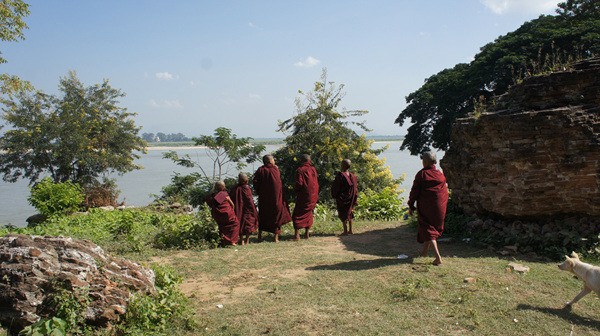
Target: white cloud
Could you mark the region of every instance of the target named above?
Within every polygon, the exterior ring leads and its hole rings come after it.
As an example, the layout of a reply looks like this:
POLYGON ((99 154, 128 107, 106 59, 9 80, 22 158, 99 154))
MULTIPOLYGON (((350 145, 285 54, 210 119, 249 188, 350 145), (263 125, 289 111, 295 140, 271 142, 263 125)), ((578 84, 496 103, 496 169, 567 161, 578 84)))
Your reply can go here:
POLYGON ((421 31, 420 33, 419 31, 419 36, 424 37, 429 37, 431 34, 428 32, 421 31))
POLYGON ((319 64, 321 61, 311 56, 309 56, 304 60, 294 63, 294 66, 299 67, 304 67, 308 68, 313 67, 319 64))
POLYGON ((257 28, 257 26, 252 22, 248 22, 248 26, 251 28, 257 28))
POLYGON ((553 12, 557 4, 557 0, 480 0, 480 2, 494 13, 500 15, 517 12, 524 12, 536 14, 545 14, 553 12))
POLYGON ((161 109, 180 109, 184 107, 178 99, 172 100, 167 100, 157 101, 153 99, 150 99, 149 104, 151 107, 161 109))
POLYGON ((160 80, 171 80, 178 79, 178 76, 172 74, 168 72, 160 72, 155 74, 155 77, 160 80))
POLYGON ((248 96, 248 98, 254 100, 259 100, 263 98, 260 95, 252 93, 251 92, 248 96))

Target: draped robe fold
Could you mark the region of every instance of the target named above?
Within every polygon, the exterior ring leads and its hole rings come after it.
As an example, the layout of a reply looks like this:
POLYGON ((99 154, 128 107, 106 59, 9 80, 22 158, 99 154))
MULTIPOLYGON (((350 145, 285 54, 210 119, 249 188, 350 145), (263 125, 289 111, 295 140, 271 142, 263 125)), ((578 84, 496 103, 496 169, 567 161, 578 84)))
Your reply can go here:
POLYGON ((294 188, 296 192, 296 201, 292 217, 293 223, 295 229, 308 228, 312 227, 313 223, 313 211, 316 205, 318 198, 319 187, 316 169, 307 161, 296 170, 295 181, 294 188))
POLYGON ((211 210, 211 214, 213 218, 217 223, 222 242, 224 244, 237 244, 239 239, 240 225, 233 208, 227 200, 228 194, 225 190, 211 194, 207 199, 207 203, 211 210))
POLYGON ((339 219, 344 222, 353 219, 353 208, 356 204, 358 196, 357 178, 356 175, 351 172, 347 175, 339 171, 332 185, 331 195, 336 201, 336 205, 339 219))
POLYGON ((435 165, 431 165, 422 169, 416 174, 410 194, 408 202, 410 209, 418 211, 418 225, 417 242, 422 243, 433 240, 437 240, 442 234, 444 230, 444 222, 448 199, 448 189, 446 183, 446 179, 442 172, 435 167, 435 165))
POLYGON ((286 202, 284 201, 282 185, 279 169, 274 164, 266 164, 257 169, 254 175, 253 182, 254 188, 258 196, 258 208, 259 230, 279 234, 281 230, 282 225, 291 221, 291 215, 286 202))
POLYGON ((240 223, 240 235, 249 235, 255 232, 258 227, 258 214, 255 206, 251 188, 246 184, 239 184, 231 189, 230 196, 234 204, 235 213, 240 223))

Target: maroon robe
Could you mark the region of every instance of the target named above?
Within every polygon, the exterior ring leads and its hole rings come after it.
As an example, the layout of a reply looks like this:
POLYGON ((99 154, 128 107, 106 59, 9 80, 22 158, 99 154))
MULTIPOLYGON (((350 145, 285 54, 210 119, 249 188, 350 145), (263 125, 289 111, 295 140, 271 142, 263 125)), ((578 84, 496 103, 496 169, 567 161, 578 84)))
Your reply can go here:
POLYGON ((255 206, 251 188, 246 184, 239 184, 231 189, 230 196, 234 204, 235 213, 240 223, 240 235, 249 235, 255 232, 258 227, 258 214, 255 206))
POLYGON ((240 225, 233 208, 227 200, 228 194, 226 191, 222 191, 211 194, 207 198, 207 203, 211 210, 211 214, 214 220, 217 222, 222 243, 225 244, 237 244, 239 239, 240 225))
POLYGON ((284 200, 283 196, 283 192, 279 169, 274 165, 269 163, 262 166, 255 172, 253 180, 253 185, 258 197, 259 230, 279 234, 281 230, 282 225, 291 221, 291 216, 287 204, 284 200))
POLYGON ((338 172, 332 186, 331 193, 332 197, 336 200, 336 205, 339 219, 345 222, 353 218, 353 208, 357 203, 358 194, 357 179, 356 175, 351 172, 347 175, 341 172, 338 172))
POLYGON ((448 198, 448 191, 445 175, 432 164, 422 169, 416 174, 410 194, 408 202, 410 209, 418 211, 418 227, 417 242, 422 243, 439 238, 444 230, 444 222, 448 198), (415 208, 415 201, 417 204, 415 208))
POLYGON ((296 171, 294 188, 296 192, 296 202, 292 217, 293 223, 295 229, 308 228, 312 227, 313 223, 313 211, 316 205, 318 198, 319 187, 318 182, 318 178, 316 170, 309 161, 302 164, 296 171))

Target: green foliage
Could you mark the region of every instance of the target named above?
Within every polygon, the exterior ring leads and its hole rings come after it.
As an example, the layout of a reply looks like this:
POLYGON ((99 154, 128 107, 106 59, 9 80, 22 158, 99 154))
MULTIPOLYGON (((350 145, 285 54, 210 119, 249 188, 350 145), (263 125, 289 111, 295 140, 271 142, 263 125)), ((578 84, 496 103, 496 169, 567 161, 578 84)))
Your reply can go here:
POLYGON ((392 221, 399 220, 407 210, 403 206, 403 199, 398 196, 398 191, 391 187, 387 187, 378 192, 368 189, 359 194, 358 205, 355 210, 355 217, 360 220, 365 220, 392 221))
POLYGON ((57 317, 53 317, 48 319, 42 319, 37 322, 30 325, 24 328, 19 334, 21 336, 66 336, 68 327, 67 322, 60 318, 57 317))
POLYGON ((344 86, 327 81, 327 74, 324 68, 320 81, 316 82, 313 91, 306 93, 300 91, 302 98, 296 98, 297 114, 291 118, 279 123, 279 131, 287 135, 284 141, 285 145, 273 154, 281 172, 282 180, 287 188, 286 197, 294 195, 292 188, 294 184, 295 172, 299 165, 298 157, 303 154, 309 154, 319 175, 320 197, 321 202, 330 198, 331 183, 340 169, 340 164, 343 159, 350 159, 353 164, 351 170, 357 174, 359 183, 359 191, 368 189, 379 191, 387 187, 396 188, 400 182, 394 179, 389 167, 385 165, 385 160, 376 157, 387 148, 376 150, 371 148, 373 141, 367 139, 365 135, 359 135, 352 127, 358 128, 366 132, 369 131, 363 122, 350 121, 349 119, 365 115, 369 111, 363 110, 350 110, 340 109, 339 105, 345 94, 343 90, 344 86))
MULTIPOLYGON (((23 30, 28 28, 27 24, 24 22, 23 18, 29 15, 30 13, 28 4, 21 0, 2 0, 0 3, 0 40, 9 42, 10 41, 24 40, 24 35, 23 30)), ((0 57, 0 63, 5 63, 6 61, 4 58, 0 57)))
POLYGON ((137 253, 143 253, 155 248, 211 248, 215 246, 218 235, 215 224, 207 211, 202 209, 197 215, 191 215, 155 212, 150 210, 134 209, 107 211, 93 209, 87 214, 80 214, 64 217, 53 217, 49 219, 42 225, 30 228, 0 228, 0 235, 14 233, 56 236, 60 235, 83 239, 88 239, 101 246, 108 251, 120 254, 137 253))
POLYGON ((86 88, 73 71, 59 80, 59 88, 63 97, 52 96, 39 91, 33 93, 23 92, 5 101, 3 118, 10 128, 0 139, 0 171, 5 181, 13 182, 20 178, 29 179, 31 184, 47 173, 55 183, 70 181, 85 185, 96 181, 100 176, 115 172, 123 173, 140 168, 133 162, 140 156, 136 153, 145 149, 145 143, 137 134, 139 129, 131 118, 135 115, 118 106, 118 99, 125 95, 120 90, 112 88, 107 81, 86 88))
POLYGON ((155 246, 162 249, 173 248, 181 249, 198 248, 216 248, 220 242, 220 238, 217 225, 211 217, 209 208, 205 205, 200 207, 197 218, 186 218, 179 220, 174 220, 163 222, 162 227, 161 234, 155 236, 155 246))
POLYGON ((118 189, 115 179, 110 179, 105 177, 102 182, 98 181, 94 181, 86 185, 84 190, 85 194, 85 207, 89 208, 107 206, 111 206, 115 207, 119 205, 117 201, 120 192, 118 189))
POLYGON ((429 77, 420 88, 406 97, 407 105, 394 122, 402 126, 408 119, 412 123, 400 149, 408 149, 415 155, 430 147, 448 150, 452 123, 458 118, 465 117, 476 108, 475 103, 479 101, 490 101, 492 96, 505 93, 511 85, 523 77, 551 71, 561 70, 573 61, 590 57, 600 52, 600 14, 598 0, 570 0, 559 5, 558 16, 543 15, 536 19, 525 23, 515 31, 502 36, 482 47, 480 51, 469 64, 462 63, 429 77))
POLYGON ((69 182, 55 183, 48 177, 46 177, 32 187, 30 189, 29 203, 37 209, 42 214, 49 217, 56 215, 67 215, 75 212, 79 210, 84 200, 83 189, 77 184, 69 182))
POLYGON ((337 212, 335 206, 332 202, 318 202, 314 210, 314 220, 319 222, 338 221, 337 212))
POLYGON ((83 288, 66 289, 63 285, 56 283, 49 295, 45 304, 51 311, 55 312, 55 316, 65 322, 66 330, 69 334, 82 334, 86 328, 85 325, 85 313, 90 301, 87 289, 83 288))
POLYGON ((249 164, 258 160, 260 155, 265 149, 265 145, 252 143, 252 137, 239 138, 228 128, 221 127, 216 129, 212 136, 202 135, 194 139, 196 146, 205 146, 209 158, 213 161, 212 172, 197 161, 192 160, 189 155, 179 156, 176 151, 170 151, 164 154, 164 158, 170 159, 178 165, 189 168, 196 168, 200 171, 185 175, 176 173, 172 176, 170 184, 162 188, 162 194, 157 198, 167 202, 178 202, 190 204, 195 207, 204 203, 205 198, 210 192, 214 183, 219 180, 224 180, 228 188, 234 185, 237 181, 237 172, 249 164))
POLYGON ((177 286, 182 282, 182 278, 171 268, 164 266, 153 267, 156 277, 155 284, 157 292, 156 295, 135 294, 130 300, 123 324, 117 327, 123 334, 132 335, 166 335, 181 334, 176 331, 193 331, 196 327, 193 317, 194 317, 189 300, 178 290, 177 286))

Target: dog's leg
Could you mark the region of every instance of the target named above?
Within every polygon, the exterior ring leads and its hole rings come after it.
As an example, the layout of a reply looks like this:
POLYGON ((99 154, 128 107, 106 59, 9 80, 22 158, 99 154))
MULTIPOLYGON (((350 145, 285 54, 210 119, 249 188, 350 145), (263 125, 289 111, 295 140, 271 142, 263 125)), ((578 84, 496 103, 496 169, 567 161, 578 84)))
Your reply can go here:
POLYGON ((567 307, 569 307, 576 303, 577 302, 586 295, 590 293, 592 291, 586 286, 584 286, 584 287, 580 293, 571 301, 566 304, 567 307))

